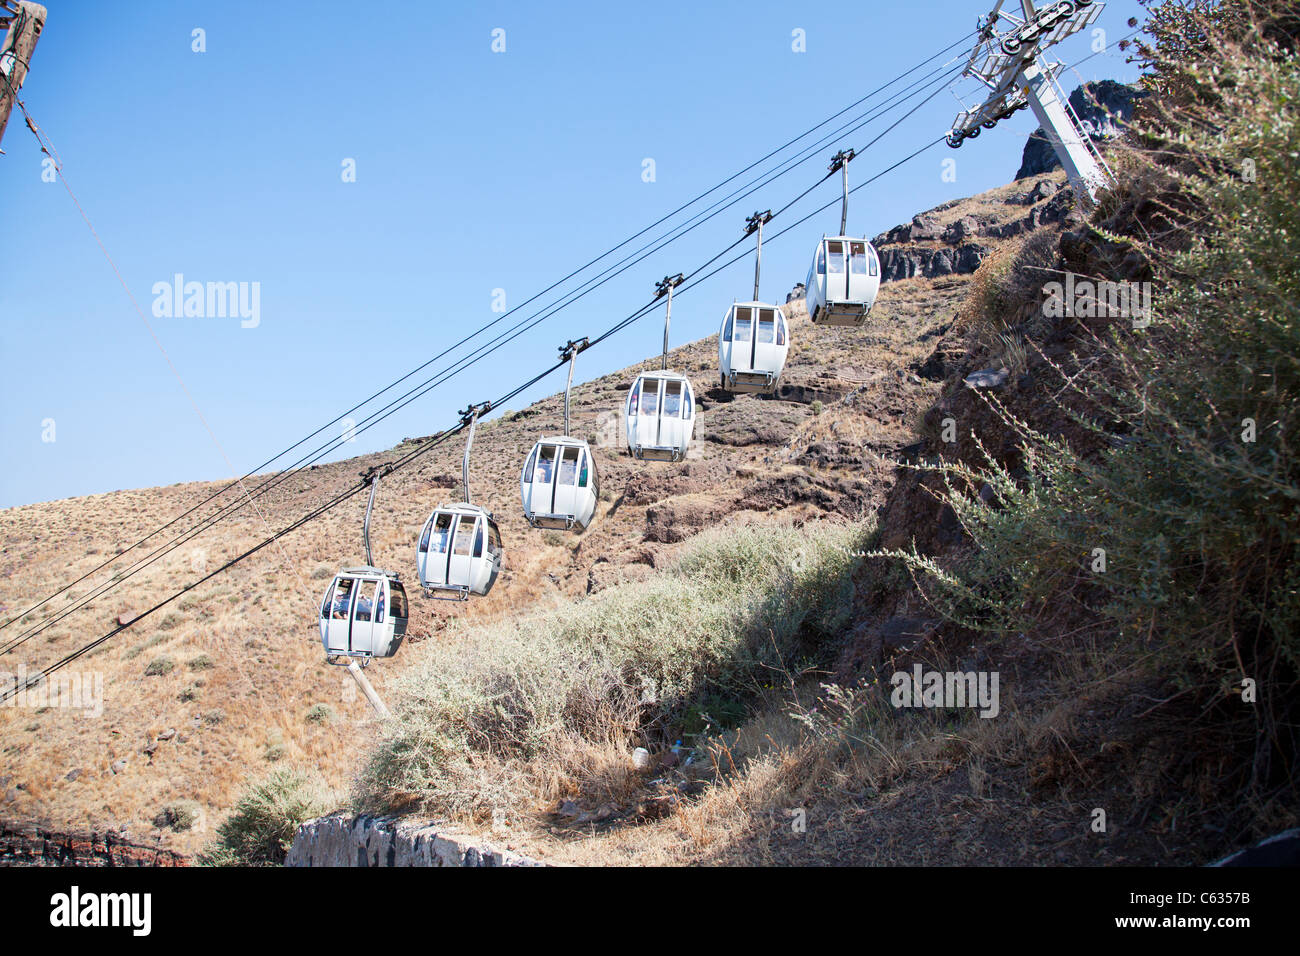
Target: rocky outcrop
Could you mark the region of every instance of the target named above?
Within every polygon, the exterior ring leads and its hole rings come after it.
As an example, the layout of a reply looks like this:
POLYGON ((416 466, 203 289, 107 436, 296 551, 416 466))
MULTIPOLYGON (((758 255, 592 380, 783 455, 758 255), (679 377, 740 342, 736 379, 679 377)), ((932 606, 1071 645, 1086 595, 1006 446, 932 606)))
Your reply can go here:
POLYGON ((916 216, 911 224, 898 226, 873 240, 881 259, 882 281, 889 282, 918 277, 931 278, 974 273, 991 250, 980 239, 1005 240, 1025 234, 1043 226, 1066 222, 1074 211, 1073 192, 1067 187, 1058 188, 1054 182, 1041 181, 1024 195, 1008 200, 1008 204, 1027 205, 1031 207, 1023 217, 1000 223, 970 215, 963 216, 941 229, 929 215, 916 216))
POLYGON ((15 824, 0 820, 0 866, 149 867, 171 867, 188 865, 188 859, 179 853, 126 841, 119 832, 112 830, 101 832, 63 833, 46 830, 34 825, 15 824))
MULTIPOLYGON (((1127 85, 1111 80, 1105 80, 1095 83, 1089 82, 1075 89, 1068 99, 1085 129, 1094 140, 1106 140, 1119 135, 1131 119, 1136 104, 1145 94, 1127 85)), ((1040 127, 1030 137, 1023 152, 1021 166, 1015 178, 1021 179, 1059 169, 1060 165, 1055 150, 1040 127)))
POLYGON ((648 469, 636 471, 628 478, 622 497, 622 503, 633 506, 648 505, 671 497, 702 492, 726 479, 729 469, 716 463, 699 461, 689 461, 673 469, 648 469))
POLYGON ((605 560, 598 560, 588 571, 586 594, 594 594, 611 587, 629 583, 642 582, 649 578, 653 570, 648 564, 636 562, 616 563, 605 560))
POLYGON ((697 435, 711 442, 736 448, 742 448, 755 445, 782 446, 789 438, 798 419, 775 418, 769 403, 742 398, 719 409, 708 421, 706 427, 697 429, 697 435))
POLYGON ((874 241, 876 245, 936 240, 940 239, 942 231, 934 220, 926 214, 921 214, 914 217, 911 223, 895 227, 885 234, 874 241))
POLYGON ((942 276, 974 273, 989 251, 987 247, 971 243, 952 248, 896 247, 879 250, 883 281, 888 282, 917 277, 934 278, 942 276))
POLYGON ((392 818, 361 815, 336 814, 307 822, 299 828, 285 860, 285 866, 301 867, 320 866, 351 867, 459 867, 538 866, 542 864, 509 850, 498 848, 478 839, 447 834, 437 826, 392 818))
POLYGON ((673 544, 684 541, 715 522, 730 511, 730 502, 720 502, 708 496, 694 495, 673 499, 650 506, 646 512, 646 528, 643 541, 673 544))
MULTIPOLYGON (((827 514, 839 513, 849 517, 870 495, 872 490, 867 482, 855 479, 823 477, 813 478, 801 473, 789 472, 763 478, 746 486, 738 505, 746 511, 776 511, 798 505, 810 505, 827 514)), ((836 464, 846 461, 860 466, 863 460, 859 454, 845 454, 835 443, 819 443, 810 447, 801 458, 811 463, 826 462, 836 464)))

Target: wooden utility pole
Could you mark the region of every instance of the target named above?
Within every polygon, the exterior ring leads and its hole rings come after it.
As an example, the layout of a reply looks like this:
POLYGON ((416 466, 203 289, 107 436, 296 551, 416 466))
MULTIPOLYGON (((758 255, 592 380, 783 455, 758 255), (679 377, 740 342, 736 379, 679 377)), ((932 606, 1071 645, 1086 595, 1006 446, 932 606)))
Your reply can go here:
POLYGON ((45 23, 47 12, 45 6, 26 0, 0 0, 0 26, 8 26, 8 31, 4 43, 0 50, 0 143, 2 143, 5 129, 12 109, 28 71, 34 50, 45 23))

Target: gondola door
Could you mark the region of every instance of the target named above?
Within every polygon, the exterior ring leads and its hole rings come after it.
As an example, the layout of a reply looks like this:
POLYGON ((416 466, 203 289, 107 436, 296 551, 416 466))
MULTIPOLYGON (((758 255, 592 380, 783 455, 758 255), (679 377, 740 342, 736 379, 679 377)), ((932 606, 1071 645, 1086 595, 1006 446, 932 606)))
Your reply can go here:
POLYGON ((382 597, 383 585, 380 581, 357 579, 353 589, 354 595, 349 640, 349 649, 355 653, 373 654, 375 646, 374 633, 374 618, 376 606, 382 597))
POLYGON ((469 587, 473 584, 474 570, 473 558, 482 556, 483 542, 483 531, 479 519, 466 515, 457 515, 447 567, 447 585, 455 587, 469 587))
POLYGON ((639 379, 637 393, 633 401, 635 409, 632 420, 633 430, 633 440, 632 444, 634 448, 651 448, 659 446, 659 422, 663 380, 659 378, 647 376, 639 379))
POLYGON ((327 638, 329 653, 348 654, 351 650, 351 627, 355 593, 357 589, 357 581, 350 577, 339 577, 335 582, 328 599, 327 638))
POLYGON ((872 287, 878 275, 879 267, 873 248, 864 240, 853 240, 848 243, 849 259, 848 287, 845 297, 847 301, 862 304, 865 310, 870 308, 874 298, 874 291, 872 287))
POLYGON ((686 384, 683 380, 671 379, 663 381, 660 403, 659 428, 657 445, 662 448, 672 449, 675 454, 684 454, 686 447, 686 424, 683 420, 684 411, 687 405, 686 384))
POLYGON ((775 308, 763 307, 754 310, 756 314, 751 347, 749 370, 766 371, 779 369, 784 362, 779 350, 785 347, 786 339, 785 323, 775 308))
POLYGON ((530 516, 545 516, 552 512, 553 490, 553 481, 556 468, 556 445, 548 443, 538 443, 526 464, 522 480, 522 486, 526 511, 530 516))
POLYGON ((585 479, 586 470, 585 453, 579 446, 561 445, 558 449, 559 453, 552 490, 551 514, 575 516, 580 513, 578 498, 580 471, 585 479))
POLYGON ((850 279, 847 259, 848 243, 840 239, 829 239, 825 241, 826 247, 826 299, 827 303, 847 300, 851 298, 849 294, 849 283, 850 279))
POLYGON ((731 370, 737 373, 748 373, 754 371, 753 328, 753 309, 748 306, 736 306, 734 312, 734 320, 732 328, 731 370))
POLYGON ((421 579, 424 584, 431 586, 444 586, 450 582, 447 575, 452 526, 454 515, 444 512, 436 512, 426 524, 419 546, 419 558, 422 562, 421 579))

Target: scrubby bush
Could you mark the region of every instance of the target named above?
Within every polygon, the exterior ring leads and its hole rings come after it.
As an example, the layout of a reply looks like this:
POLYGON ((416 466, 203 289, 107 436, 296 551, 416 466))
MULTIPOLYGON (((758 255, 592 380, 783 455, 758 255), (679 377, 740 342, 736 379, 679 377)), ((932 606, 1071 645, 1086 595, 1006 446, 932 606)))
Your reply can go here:
POLYGON ((189 830, 201 819, 202 811, 198 803, 192 800, 183 800, 165 807, 154 817, 154 826, 160 828, 168 828, 178 832, 189 830))
POLYGON ((198 862, 204 865, 227 866, 276 865, 282 863, 299 826, 308 820, 326 813, 333 807, 334 797, 318 775, 295 769, 279 769, 246 790, 230 814, 218 827, 215 838, 198 856, 198 862))
POLYGON ((1300 454, 1293 441, 1300 405, 1300 168, 1300 63, 1274 46, 1215 40, 1208 30, 1192 61, 1168 61, 1176 77, 1156 78, 1165 95, 1151 108, 1123 181, 1102 206, 1096 229, 1104 241, 1140 255, 1154 276, 1155 305, 1149 328, 1135 329, 1127 317, 1084 346, 1087 373, 1060 376, 1061 406, 1099 454, 1083 454, 1073 442, 1036 431, 1036 423, 986 398, 1021 448, 1023 469, 1014 473, 991 452, 981 462, 943 465, 947 501, 976 545, 956 561, 899 552, 950 616, 974 628, 1049 634, 1090 621, 1106 639, 1113 669, 1141 668, 1212 704, 1240 691, 1245 677, 1259 682, 1268 701, 1252 773, 1261 780, 1289 722, 1286 701, 1300 663, 1300 454), (1156 235, 1134 225, 1138 209, 1169 224, 1156 235))
POLYGON ((171 657, 163 656, 154 659, 147 666, 145 670, 145 676, 164 676, 172 672, 176 666, 176 662, 171 657))
POLYGON ((707 693, 734 699, 769 675, 764 666, 783 666, 832 647, 847 629, 854 569, 867 527, 826 523, 794 531, 787 527, 722 528, 698 536, 672 567, 641 583, 613 587, 584 601, 543 614, 490 627, 468 627, 436 644, 397 682, 394 715, 360 779, 360 803, 367 808, 392 808, 414 803, 446 812, 474 812, 491 799, 485 774, 519 800, 519 791, 577 750, 614 744, 621 750, 648 725, 682 719, 692 703, 707 693))
POLYGON ((334 712, 332 708, 323 703, 319 703, 312 706, 307 712, 304 719, 309 723, 329 723, 333 721, 334 717, 334 712))

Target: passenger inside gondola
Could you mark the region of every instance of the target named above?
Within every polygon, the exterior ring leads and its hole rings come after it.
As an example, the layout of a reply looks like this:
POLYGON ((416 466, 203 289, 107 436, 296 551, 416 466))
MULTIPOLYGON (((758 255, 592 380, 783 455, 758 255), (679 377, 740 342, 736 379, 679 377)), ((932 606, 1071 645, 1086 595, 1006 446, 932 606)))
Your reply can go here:
POLYGON ((577 477, 577 462, 579 450, 575 448, 564 448, 563 456, 558 482, 562 485, 572 485, 576 483, 577 477))
POLYGON ((665 391, 662 416, 669 417, 677 417, 680 413, 680 396, 681 386, 677 383, 667 383, 665 391))
POLYGON ((451 516, 443 514, 439 516, 434 524, 431 550, 440 554, 446 553, 447 548, 451 516))
POLYGON ((853 242, 851 246, 850 270, 853 275, 867 275, 867 255, 865 243, 853 242))
POLYGON ((538 462, 538 468, 540 472, 540 480, 544 483, 550 484, 553 479, 554 471, 554 462, 556 451, 556 446, 544 446, 541 450, 538 462))
POLYGON ((355 581, 349 577, 339 580, 336 590, 333 612, 334 619, 346 619, 348 614, 352 587, 355 581))

